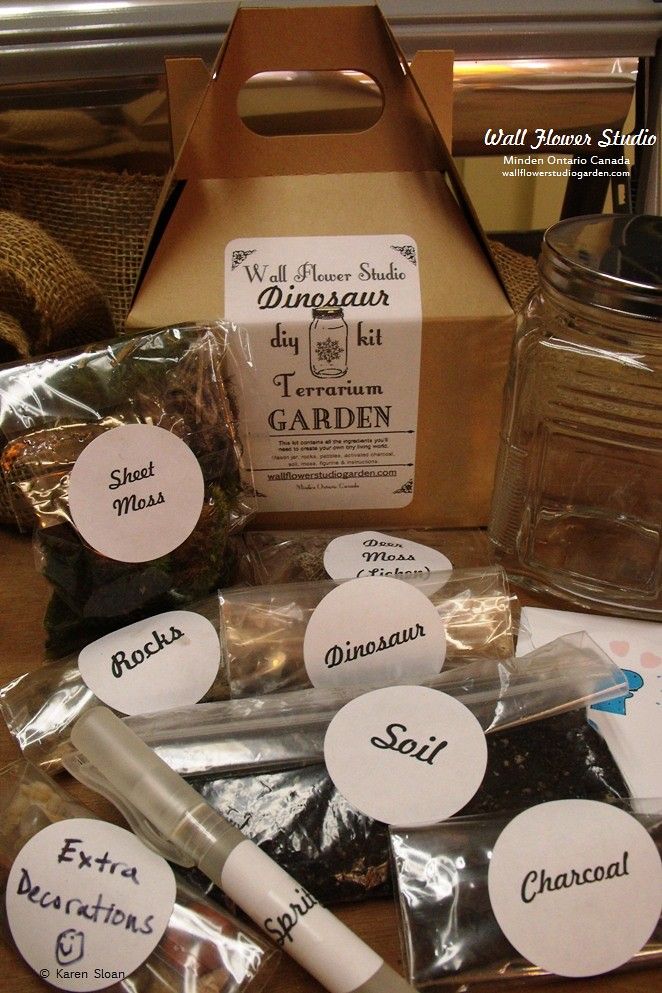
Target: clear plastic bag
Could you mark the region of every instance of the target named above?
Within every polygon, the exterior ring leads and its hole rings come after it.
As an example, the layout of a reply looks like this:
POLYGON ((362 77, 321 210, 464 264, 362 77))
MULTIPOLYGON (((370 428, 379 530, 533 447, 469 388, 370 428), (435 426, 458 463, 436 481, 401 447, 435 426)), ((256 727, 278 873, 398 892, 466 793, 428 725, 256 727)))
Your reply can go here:
MULTIPOLYGON (((126 719, 127 723, 177 772, 188 777, 216 774, 239 774, 259 769, 263 772, 323 762, 323 740, 328 725, 341 706, 361 693, 360 688, 337 691, 311 688, 278 694, 200 704, 126 719)), ((501 731, 627 693, 627 681, 620 668, 583 632, 559 638, 524 656, 505 659, 480 659, 446 670, 426 684, 458 699, 470 709, 486 732, 501 731)))
MULTIPOLYGON (((128 723, 176 770, 186 775, 209 802, 297 878, 315 897, 328 903, 385 895, 390 889, 387 827, 356 811, 336 790, 323 763, 323 738, 331 718, 350 696, 311 689, 258 698, 199 705, 191 709, 128 719, 128 723)), ((485 781, 471 805, 487 811, 505 795, 527 802, 529 785, 539 781, 539 770, 531 758, 550 743, 550 724, 568 753, 564 768, 585 773, 578 783, 564 776, 550 777, 543 796, 557 798, 577 795, 599 798, 624 796, 624 785, 601 738, 586 724, 581 707, 588 699, 619 693, 625 683, 621 671, 582 636, 571 636, 526 657, 502 662, 476 662, 435 681, 435 685, 467 703, 486 730, 502 732, 488 735, 488 770, 485 781), (524 753, 524 763, 514 760, 524 753)), ((76 753, 64 757, 66 766, 95 789, 96 784, 85 777, 86 763, 76 753)), ((123 810, 130 823, 133 813, 123 810)))
MULTIPOLYGON (((175 903, 166 931, 152 953, 136 971, 108 988, 119 993, 221 993, 257 993, 264 989, 278 962, 279 954, 276 949, 226 911, 213 904, 178 873, 175 903)), ((93 817, 90 811, 73 801, 47 776, 29 762, 19 761, 0 772, 0 886, 3 902, 10 866, 23 845, 40 830, 55 822, 74 817, 93 817)), ((1 925, 4 938, 10 945, 12 940, 4 918, 1 925)))
MULTIPOLYGON (((501 832, 514 816, 513 811, 470 817, 460 815, 438 825, 413 829, 391 828, 390 837, 401 938, 407 977, 419 990, 454 989, 458 992, 509 981, 549 977, 549 973, 522 958, 505 937, 494 916, 488 892, 488 870, 493 848, 501 832)), ((662 960, 662 919, 646 947, 624 968, 659 965, 662 960)), ((635 812, 627 799, 623 804, 648 830, 662 854, 662 808, 648 803, 649 813, 635 812)))
MULTIPOLYGON (((303 656, 304 636, 311 616, 322 599, 338 585, 329 579, 319 582, 295 583, 223 590, 220 595, 221 633, 232 696, 237 697, 278 692, 310 686, 303 656)), ((445 671, 474 658, 500 659, 512 657, 514 632, 511 610, 512 599, 505 573, 498 566, 481 569, 462 570, 433 574, 424 579, 402 577, 401 581, 417 587, 433 604, 444 623, 446 638, 445 671)), ((369 585, 371 579, 361 580, 369 585)))
MULTIPOLYGON (((14 679, 0 689, 0 710, 8 728, 26 758, 53 774, 61 769, 63 755, 67 750, 70 730, 74 722, 85 712, 102 702, 86 684, 78 667, 78 653, 74 653, 14 679)), ((187 611, 194 612, 207 619, 218 632, 219 618, 217 596, 213 595, 200 602, 187 605, 187 611)), ((202 700, 207 701, 226 699, 229 695, 226 669, 222 659, 217 676, 202 700)))
MULTIPOLYGON (((203 797, 289 871, 324 903, 350 901, 388 895, 390 884, 387 826, 358 812, 339 794, 322 763, 277 772, 231 777, 211 777, 192 781, 203 797)), ((627 787, 602 738, 588 724, 581 709, 527 723, 487 737, 488 760, 484 783, 462 813, 484 813, 501 810, 503 806, 573 798, 613 801, 628 795, 627 787)))
MULTIPOLYGON (((346 535, 363 532, 366 528, 342 529, 248 531, 244 535, 245 556, 241 564, 243 579, 250 585, 261 585, 285 583, 325 581, 329 578, 324 566, 324 553, 329 543, 336 538, 346 535)), ((394 529, 386 528, 388 536, 420 544, 438 551, 454 561, 456 557, 481 563, 485 558, 485 547, 476 534, 465 530, 447 530, 431 528, 394 529)))
POLYGON ((58 656, 102 634, 147 615, 199 598, 234 579, 237 554, 228 547, 228 535, 246 522, 253 509, 248 461, 241 450, 235 423, 233 392, 240 391, 240 379, 232 351, 243 347, 239 330, 219 323, 182 325, 88 347, 85 351, 61 353, 25 364, 14 364, 0 369, 0 467, 19 520, 29 507, 37 521, 36 542, 38 566, 54 589, 45 620, 48 650, 58 656), (119 561, 92 548, 74 525, 69 503, 69 475, 86 446, 113 428, 139 424, 163 428, 186 444, 201 467, 204 488, 202 509, 190 535, 167 554, 142 562, 119 561))

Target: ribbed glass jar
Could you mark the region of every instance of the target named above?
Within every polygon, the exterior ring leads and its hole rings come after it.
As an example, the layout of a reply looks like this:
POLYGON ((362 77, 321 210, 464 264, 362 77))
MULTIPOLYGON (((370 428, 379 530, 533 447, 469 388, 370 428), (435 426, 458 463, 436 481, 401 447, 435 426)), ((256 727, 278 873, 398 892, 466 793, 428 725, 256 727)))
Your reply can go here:
POLYGON ((521 313, 511 358, 489 532, 495 555, 515 581, 534 589, 555 593, 576 604, 626 615, 662 620, 662 219, 648 216, 596 215, 559 222, 546 233, 541 254, 539 287, 521 313))

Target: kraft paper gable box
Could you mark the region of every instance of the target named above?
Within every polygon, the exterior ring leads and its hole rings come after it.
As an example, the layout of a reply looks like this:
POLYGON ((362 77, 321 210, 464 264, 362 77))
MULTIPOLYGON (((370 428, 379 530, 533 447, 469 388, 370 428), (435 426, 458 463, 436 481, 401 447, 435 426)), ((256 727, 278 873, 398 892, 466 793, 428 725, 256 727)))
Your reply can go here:
MULTIPOLYGON (((486 524, 497 448, 502 393, 515 319, 445 146, 405 62, 376 6, 284 9, 241 8, 236 15, 194 120, 181 144, 173 172, 174 190, 155 223, 148 259, 128 322, 135 329, 188 320, 224 317, 248 328, 255 367, 245 375, 242 422, 249 425, 261 526, 476 526, 486 524), (237 95, 246 81, 260 72, 357 70, 377 80, 384 100, 378 123, 358 133, 263 136, 251 131, 237 115, 237 95)), ((196 82, 192 78, 181 99, 190 107, 196 82)))

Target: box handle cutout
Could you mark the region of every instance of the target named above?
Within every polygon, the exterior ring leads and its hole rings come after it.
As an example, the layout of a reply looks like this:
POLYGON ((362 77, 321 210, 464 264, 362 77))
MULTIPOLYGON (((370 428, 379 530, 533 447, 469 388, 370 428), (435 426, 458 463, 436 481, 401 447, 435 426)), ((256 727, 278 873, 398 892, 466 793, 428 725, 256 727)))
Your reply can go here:
MULTIPOLYGON (((358 172, 423 171, 444 166, 430 117, 392 35, 377 6, 346 6, 338 7, 256 8, 240 7, 229 30, 193 124, 188 131, 174 168, 178 180, 358 172), (350 69, 368 76, 382 93, 383 109, 373 126, 352 133, 349 141, 345 132, 298 133, 266 136, 248 128, 238 113, 238 95, 250 78, 265 73, 336 73, 350 69)), ((177 102, 173 93, 171 107, 177 102)))
POLYGON ((359 70, 325 70, 313 71, 279 70, 258 73, 251 76, 240 89, 237 98, 237 112, 244 125, 255 134, 270 137, 323 134, 351 134, 366 131, 378 122, 384 110, 384 98, 381 88, 374 78, 359 70))

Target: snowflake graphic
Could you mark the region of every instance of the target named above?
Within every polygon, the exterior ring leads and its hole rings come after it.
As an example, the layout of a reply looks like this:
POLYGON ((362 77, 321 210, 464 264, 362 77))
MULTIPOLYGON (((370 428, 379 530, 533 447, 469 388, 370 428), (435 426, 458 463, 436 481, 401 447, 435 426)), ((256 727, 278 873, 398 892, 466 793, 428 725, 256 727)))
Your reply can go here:
POLYGON ((234 250, 232 253, 232 262, 231 267, 233 271, 246 260, 250 256, 257 250, 253 249, 251 250, 234 250))
POLYGON ((342 356, 343 350, 339 343, 329 337, 315 344, 315 352, 319 361, 329 364, 342 356))

